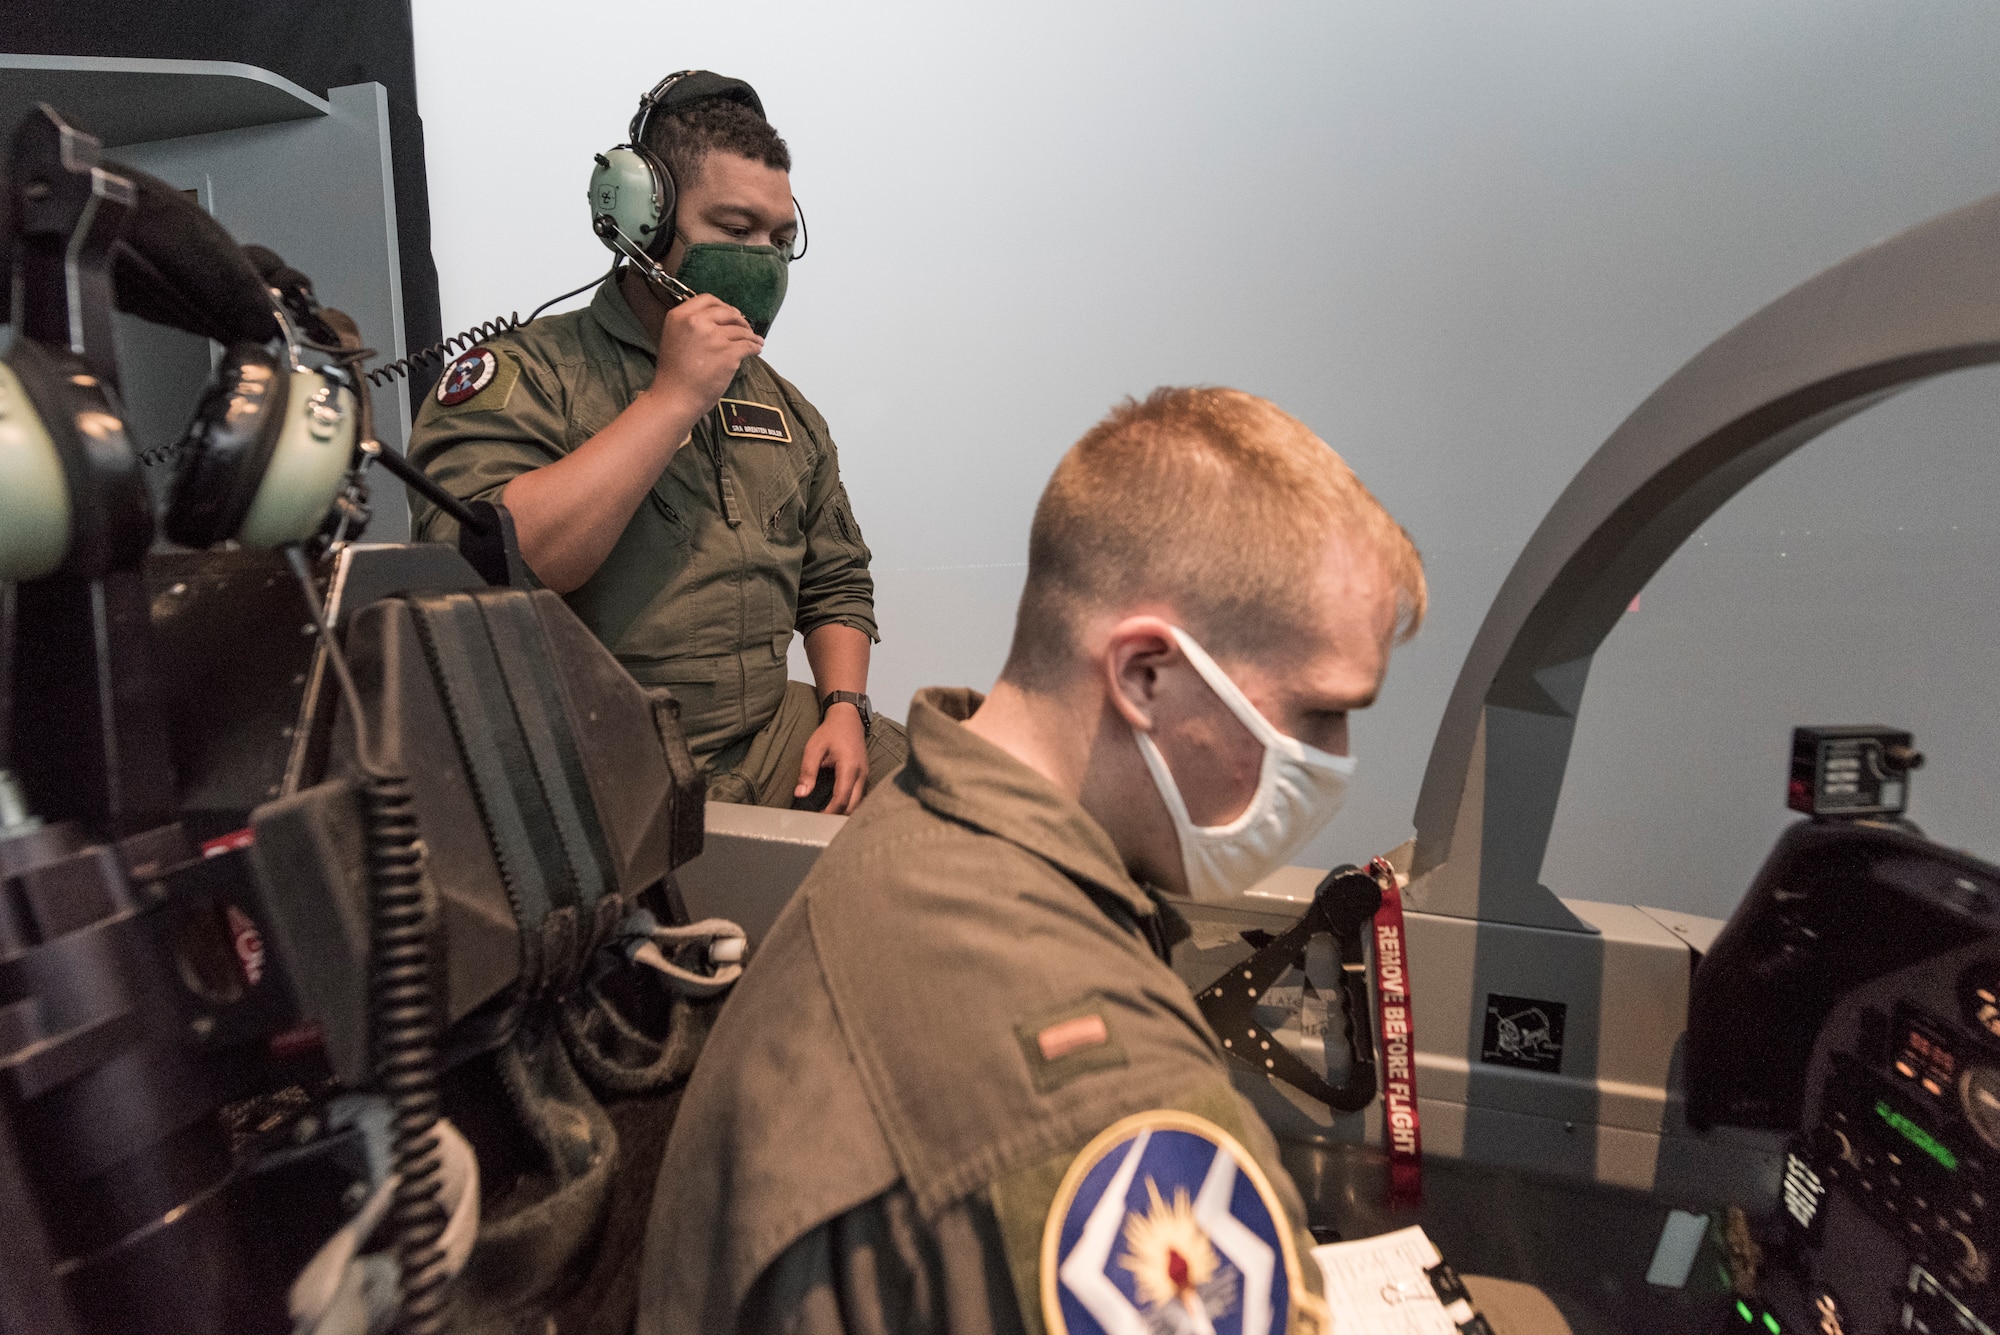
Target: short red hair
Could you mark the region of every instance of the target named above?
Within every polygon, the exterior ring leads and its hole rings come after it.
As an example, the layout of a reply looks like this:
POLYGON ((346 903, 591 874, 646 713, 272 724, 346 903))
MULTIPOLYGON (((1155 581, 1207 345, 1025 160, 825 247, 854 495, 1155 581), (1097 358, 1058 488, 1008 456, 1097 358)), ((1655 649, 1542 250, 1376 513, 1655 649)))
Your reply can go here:
POLYGON ((1175 608, 1187 629, 1219 656, 1257 655, 1290 640, 1303 607, 1312 606, 1321 560, 1337 536, 1358 559, 1378 558, 1397 594, 1399 639, 1415 634, 1427 609, 1427 591, 1421 558, 1411 539, 1333 450, 1300 422, 1265 399, 1227 388, 1160 388, 1141 401, 1128 399, 1084 435, 1061 460, 1038 505, 1031 530, 1028 570, 1005 677, 1030 688, 1059 678, 1074 662, 1076 632, 1090 616, 1115 607, 1159 600, 1175 608))

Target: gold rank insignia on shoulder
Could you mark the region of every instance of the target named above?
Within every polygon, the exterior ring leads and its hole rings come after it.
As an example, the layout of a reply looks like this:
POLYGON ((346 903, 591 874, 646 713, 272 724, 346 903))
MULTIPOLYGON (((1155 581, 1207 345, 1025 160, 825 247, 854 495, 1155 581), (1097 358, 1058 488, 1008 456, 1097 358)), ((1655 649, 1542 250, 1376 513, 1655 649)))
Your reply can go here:
POLYGON ((789 443, 792 439, 783 412, 776 408, 762 403, 725 398, 720 400, 718 408, 723 431, 730 436, 760 439, 789 443))
POLYGON ((1094 1138, 1072 1162, 1054 1198, 1044 1227, 1039 1271, 1043 1316, 1051 1335, 1109 1335, 1114 1332, 1212 1332, 1216 1335, 1294 1335, 1319 1329, 1317 1297, 1304 1288, 1291 1224, 1267 1176, 1240 1143, 1215 1123, 1190 1113, 1161 1109, 1125 1117, 1094 1138))
POLYGON ((1092 992, 1061 1008, 1042 1013, 1016 1026, 1015 1031, 1038 1093, 1049 1095, 1083 1074, 1127 1066, 1128 1056, 1106 1020, 1107 1004, 1099 994, 1092 992))

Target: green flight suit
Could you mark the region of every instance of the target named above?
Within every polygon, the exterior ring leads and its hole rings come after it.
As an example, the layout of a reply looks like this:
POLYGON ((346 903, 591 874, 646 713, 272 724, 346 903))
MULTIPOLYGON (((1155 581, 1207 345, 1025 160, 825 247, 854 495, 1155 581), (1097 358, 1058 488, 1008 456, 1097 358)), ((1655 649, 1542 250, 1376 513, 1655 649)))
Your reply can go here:
MULTIPOLYGON (((835 446, 823 418, 796 389, 755 357, 745 360, 717 410, 705 416, 650 490, 601 567, 565 600, 643 685, 669 687, 680 704, 682 725, 697 761, 734 768, 758 733, 780 717, 792 746, 754 748, 766 771, 734 786, 772 804, 788 804, 804 748, 797 713, 814 713, 811 701, 786 700, 790 638, 829 624, 848 625, 877 639, 869 553, 841 482, 835 446), (790 765, 761 753, 776 749, 791 752, 790 765)), ((586 309, 542 318, 483 344, 494 358, 490 380, 463 402, 443 403, 445 379, 416 414, 409 455, 430 475, 461 500, 496 500, 512 478, 564 456, 609 425, 653 380, 658 348, 613 282, 607 282, 586 309)), ((884 719, 870 738, 871 782, 885 777, 901 756, 901 729, 884 719)), ((434 506, 412 500, 413 534, 420 540, 456 543, 458 526, 434 506)))
POLYGON ((925 690, 911 703, 909 763, 863 803, 782 912, 720 1013, 686 1090, 663 1158, 640 1282, 639 1335, 785 1331, 800 1335, 1036 1335, 1043 1327, 1043 1235, 1071 1167, 1092 1140, 1134 1114, 1192 1114, 1236 1140, 1268 1178, 1273 1222, 1290 1240, 1292 1320, 1273 1335, 1308 1335, 1321 1286, 1302 1203, 1262 1119, 1230 1086, 1226 1052, 1167 962, 1162 908, 1127 872, 1108 834, 1076 803, 1008 754, 960 725, 981 700, 973 691, 925 690))

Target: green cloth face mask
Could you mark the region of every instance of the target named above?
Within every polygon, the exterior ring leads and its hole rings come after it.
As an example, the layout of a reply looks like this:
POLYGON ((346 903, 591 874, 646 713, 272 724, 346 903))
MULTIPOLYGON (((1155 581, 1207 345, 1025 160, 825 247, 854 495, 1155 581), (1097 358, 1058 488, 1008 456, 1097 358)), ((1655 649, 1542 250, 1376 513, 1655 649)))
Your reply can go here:
POLYGON ((732 243, 697 243, 688 245, 676 277, 694 291, 711 294, 739 310, 759 337, 766 335, 786 296, 790 248, 732 243))

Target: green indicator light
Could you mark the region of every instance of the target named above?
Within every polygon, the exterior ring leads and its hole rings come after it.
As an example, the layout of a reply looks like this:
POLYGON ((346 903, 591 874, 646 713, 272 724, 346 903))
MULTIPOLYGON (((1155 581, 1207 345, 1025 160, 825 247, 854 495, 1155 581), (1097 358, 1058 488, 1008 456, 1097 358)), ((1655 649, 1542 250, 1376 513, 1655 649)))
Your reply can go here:
POLYGON ((1886 1123, 1948 1170, 1956 1171, 1959 1163, 1954 1153, 1923 1128, 1908 1118, 1892 1109, 1884 1102, 1878 1101, 1875 1107, 1876 1114, 1886 1123))
POLYGON ((1747 1303, 1740 1300, 1736 1304, 1736 1309, 1740 1316, 1747 1323, 1753 1323, 1755 1318, 1747 1303))
POLYGON ((1769 1313, 1765 1313, 1763 1317, 1763 1323, 1771 1335, 1782 1335, 1782 1329, 1777 1319, 1769 1313))

